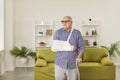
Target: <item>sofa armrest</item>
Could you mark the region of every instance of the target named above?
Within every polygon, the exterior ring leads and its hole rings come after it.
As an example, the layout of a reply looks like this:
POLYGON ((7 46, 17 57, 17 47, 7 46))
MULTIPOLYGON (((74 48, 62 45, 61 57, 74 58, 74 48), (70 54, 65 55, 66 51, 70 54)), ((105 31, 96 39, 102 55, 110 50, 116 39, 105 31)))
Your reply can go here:
POLYGON ((107 57, 103 57, 101 60, 101 64, 105 66, 110 66, 114 65, 114 62, 107 57))

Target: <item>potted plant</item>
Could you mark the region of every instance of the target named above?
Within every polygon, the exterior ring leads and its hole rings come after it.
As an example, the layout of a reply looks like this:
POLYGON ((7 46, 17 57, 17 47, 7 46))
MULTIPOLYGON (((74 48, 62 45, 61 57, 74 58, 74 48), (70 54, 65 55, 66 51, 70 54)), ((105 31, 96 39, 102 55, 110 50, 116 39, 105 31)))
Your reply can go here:
POLYGON ((26 48, 28 47, 22 46, 20 50, 18 47, 14 46, 12 50, 10 50, 10 52, 13 56, 18 57, 20 57, 20 59, 22 63, 26 63, 28 55, 29 56, 33 58, 34 58, 36 57, 36 53, 32 51, 33 50, 26 48))
POLYGON ((113 43, 109 46, 111 47, 102 46, 102 47, 107 48, 109 52, 109 56, 112 57, 110 56, 115 56, 116 52, 120 57, 120 49, 119 51, 120 45, 120 41, 118 41, 113 43))

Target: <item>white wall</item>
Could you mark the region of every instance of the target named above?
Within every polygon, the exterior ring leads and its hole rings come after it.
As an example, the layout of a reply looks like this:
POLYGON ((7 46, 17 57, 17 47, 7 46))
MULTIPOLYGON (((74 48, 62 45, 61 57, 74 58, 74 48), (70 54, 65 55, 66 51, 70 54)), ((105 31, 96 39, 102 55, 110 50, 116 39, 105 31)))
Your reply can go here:
POLYGON ((120 40, 120 26, 119 28, 120 24, 120 12, 119 5, 120 1, 118 0, 58 0, 60 1, 56 0, 14 0, 14 5, 13 9, 14 17, 14 45, 21 46, 26 46, 29 48, 35 49, 33 48, 35 47, 34 40, 34 24, 36 20, 53 21, 54 21, 55 25, 55 28, 60 28, 61 26, 59 22, 62 18, 63 16, 68 15, 72 16, 73 20, 77 23, 78 29, 81 25, 81 21, 85 19, 91 18, 100 20, 101 24, 101 40, 102 45, 110 45, 110 43, 116 41, 120 40))

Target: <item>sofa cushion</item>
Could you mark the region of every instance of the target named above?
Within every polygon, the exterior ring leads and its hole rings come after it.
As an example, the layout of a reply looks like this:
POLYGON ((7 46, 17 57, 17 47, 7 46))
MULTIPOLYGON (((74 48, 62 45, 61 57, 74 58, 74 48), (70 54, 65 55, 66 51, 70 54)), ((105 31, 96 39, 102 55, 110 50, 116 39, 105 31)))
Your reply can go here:
POLYGON ((43 59, 40 59, 38 58, 35 64, 35 66, 43 66, 41 67, 46 66, 47 66, 47 62, 43 59))
POLYGON ((56 53, 52 51, 50 50, 52 49, 41 49, 43 50, 38 50, 37 53, 37 58, 42 58, 48 62, 54 62, 55 57, 56 53))
POLYGON ((85 51, 83 56, 83 60, 84 62, 88 61, 86 62, 92 62, 90 61, 95 62, 100 62, 102 58, 108 56, 108 52, 106 48, 85 48, 85 51))
POLYGON ((114 65, 113 61, 108 58, 109 57, 105 57, 101 59, 101 64, 105 66, 110 66, 114 65))

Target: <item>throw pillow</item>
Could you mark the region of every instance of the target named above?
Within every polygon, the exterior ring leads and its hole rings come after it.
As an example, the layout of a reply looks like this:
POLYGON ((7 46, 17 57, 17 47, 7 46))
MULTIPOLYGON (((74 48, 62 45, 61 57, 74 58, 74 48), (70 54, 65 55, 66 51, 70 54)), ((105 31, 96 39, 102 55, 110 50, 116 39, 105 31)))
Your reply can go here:
POLYGON ((85 48, 84 56, 83 57, 83 61, 88 62, 92 62, 90 61, 95 62, 100 62, 100 60, 104 57, 108 56, 108 51, 104 48, 85 48))
POLYGON ((38 58, 35 64, 35 66, 40 66, 38 67, 42 66, 40 67, 47 66, 47 62, 43 59, 40 59, 38 58))
POLYGON ((42 50, 38 50, 37 53, 37 58, 42 58, 48 62, 54 62, 56 54, 55 52, 51 51, 51 49, 44 49, 42 50))

